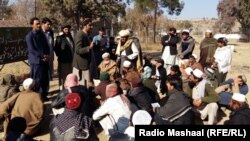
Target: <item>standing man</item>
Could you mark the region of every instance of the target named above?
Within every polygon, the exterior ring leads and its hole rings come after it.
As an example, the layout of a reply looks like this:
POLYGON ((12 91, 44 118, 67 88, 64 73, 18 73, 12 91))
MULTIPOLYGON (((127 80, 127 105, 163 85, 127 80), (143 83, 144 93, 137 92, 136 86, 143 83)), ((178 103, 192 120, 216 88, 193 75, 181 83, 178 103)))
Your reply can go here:
POLYGON ((66 79, 66 76, 71 73, 72 73, 73 68, 72 65, 74 50, 74 43, 73 38, 70 32, 71 26, 67 24, 63 25, 61 27, 63 34, 59 36, 57 36, 55 46, 55 52, 58 58, 58 70, 59 84, 61 90, 63 87, 63 85, 66 79))
POLYGON ((136 67, 137 61, 139 61, 138 58, 138 53, 139 53, 138 49, 135 44, 133 39, 131 39, 129 38, 130 32, 127 30, 121 30, 119 33, 119 35, 121 38, 118 45, 116 52, 117 57, 118 56, 117 60, 118 60, 119 63, 120 61, 120 71, 122 72, 121 70, 123 62, 126 60, 131 61, 135 69, 136 67))
POLYGON ((194 51, 195 44, 195 40, 191 37, 189 32, 188 30, 184 30, 181 35, 181 39, 182 38, 180 45, 181 43, 179 50, 178 58, 183 60, 184 59, 189 59, 189 56, 192 55, 193 49, 194 51))
POLYGON ((30 65, 31 69, 30 74, 31 72, 30 77, 35 80, 35 85, 34 89, 39 92, 41 97, 44 101, 48 100, 47 95, 48 95, 49 85, 49 59, 50 49, 47 40, 45 36, 40 28, 40 22, 38 18, 35 17, 30 20, 30 24, 32 25, 32 31, 29 32, 25 37, 28 49, 28 61, 30 65))
POLYGON ((93 48, 94 44, 94 43, 90 41, 88 34, 89 31, 93 28, 91 19, 85 19, 82 23, 82 30, 79 31, 74 38, 75 48, 73 60, 73 73, 77 75, 79 80, 79 84, 84 85, 86 86, 90 84, 90 71, 89 73, 91 58, 91 49, 93 48))
POLYGON ((217 40, 214 38, 213 37, 212 31, 210 30, 206 30, 205 34, 205 38, 202 41, 200 45, 200 57, 199 62, 203 67, 204 68, 212 65, 214 59, 213 58, 215 51, 217 47, 217 40))
POLYGON ((217 40, 217 49, 215 50, 214 59, 214 64, 213 62, 212 67, 214 70, 215 68, 217 73, 216 73, 218 80, 219 85, 225 81, 226 79, 227 74, 231 68, 232 56, 233 51, 232 46, 227 45, 228 41, 226 38, 222 37, 217 40))
POLYGON ((175 63, 177 52, 177 48, 178 38, 176 34, 176 29, 172 27, 172 28, 169 29, 169 34, 162 37, 161 41, 162 47, 163 45, 162 52, 162 59, 163 59, 165 63, 164 66, 166 69, 167 73, 171 72, 170 71, 170 67, 174 65, 175 65, 175 63))
POLYGON ((49 46, 50 52, 49 57, 49 61, 50 75, 50 79, 52 80, 54 73, 53 65, 54 57, 54 37, 53 33, 54 34, 51 28, 52 22, 49 18, 45 17, 42 20, 42 30, 45 35, 49 46))

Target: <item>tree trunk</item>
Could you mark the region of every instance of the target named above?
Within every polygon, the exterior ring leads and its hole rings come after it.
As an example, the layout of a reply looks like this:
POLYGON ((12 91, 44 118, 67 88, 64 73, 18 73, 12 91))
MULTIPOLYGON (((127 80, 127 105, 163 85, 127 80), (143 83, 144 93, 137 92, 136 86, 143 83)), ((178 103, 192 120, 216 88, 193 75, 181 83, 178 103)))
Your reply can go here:
POLYGON ((153 42, 156 43, 156 28, 157 18, 158 4, 158 0, 155 0, 155 1, 154 5, 155 3, 154 11, 154 17, 153 30, 153 42))
POLYGON ((149 30, 148 31, 149 27, 147 26, 145 26, 146 34, 146 44, 148 44, 148 42, 149 30))
MULTIPOLYGON (((144 40, 142 36, 141 30, 141 26, 139 24, 138 28, 137 33, 138 31, 137 37, 142 37, 140 40, 140 42, 144 42, 144 40)), ((143 31, 142 30, 142 32, 143 32, 143 31)))

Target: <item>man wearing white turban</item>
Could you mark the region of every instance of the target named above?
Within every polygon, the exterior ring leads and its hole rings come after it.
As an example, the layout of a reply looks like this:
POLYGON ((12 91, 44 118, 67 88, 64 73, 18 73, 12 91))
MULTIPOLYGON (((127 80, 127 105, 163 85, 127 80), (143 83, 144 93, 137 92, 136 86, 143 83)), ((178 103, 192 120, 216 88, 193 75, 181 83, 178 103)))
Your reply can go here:
POLYGON ((105 72, 107 72, 109 75, 111 80, 114 80, 114 75, 117 71, 117 65, 115 61, 111 59, 110 58, 110 54, 106 52, 106 54, 105 52, 102 56, 103 60, 102 61, 98 67, 100 69, 100 73, 105 72))
POLYGON ((138 66, 137 63, 140 59, 139 55, 139 51, 134 42, 133 39, 129 38, 130 33, 129 30, 121 30, 119 33, 119 35, 121 38, 119 42, 117 47, 116 54, 118 57, 117 61, 119 62, 120 66, 121 69, 122 67, 122 65, 125 60, 130 60, 135 68, 138 66))
POLYGON ((230 109, 233 111, 230 113, 229 120, 225 121, 224 124, 227 125, 250 125, 250 109, 246 99, 246 96, 244 94, 238 93, 234 93, 231 100, 230 105, 230 109))

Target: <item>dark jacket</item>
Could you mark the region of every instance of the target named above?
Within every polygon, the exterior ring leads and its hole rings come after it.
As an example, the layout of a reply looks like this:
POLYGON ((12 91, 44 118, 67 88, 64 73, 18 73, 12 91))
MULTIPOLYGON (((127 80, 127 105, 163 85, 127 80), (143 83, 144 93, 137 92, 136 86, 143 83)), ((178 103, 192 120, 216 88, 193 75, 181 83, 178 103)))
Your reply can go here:
POLYGON ((27 44, 28 50, 28 62, 31 64, 41 64, 43 59, 44 55, 49 55, 50 53, 50 49, 47 40, 45 36, 41 30, 37 31, 38 32, 31 31, 26 35, 25 39, 27 44))
POLYGON ((73 39, 71 35, 69 36, 68 36, 72 43, 72 46, 67 39, 67 36, 64 34, 60 36, 57 36, 55 44, 54 50, 58 58, 58 62, 65 63, 72 63, 73 59, 74 49, 74 43, 73 39))
POLYGON ((154 95, 155 100, 158 101, 160 100, 160 98, 158 94, 157 89, 155 85, 155 80, 153 79, 147 78, 149 79, 144 79, 142 83, 143 83, 143 85, 151 91, 151 93, 155 94, 154 95))
MULTIPOLYGON (((93 111, 95 110, 94 107, 95 106, 90 105, 94 103, 92 102, 94 95, 91 94, 93 93, 89 93, 85 86, 80 86, 82 85, 71 87, 71 91, 74 93, 79 93, 82 98, 83 98, 84 102, 83 106, 82 104, 81 113, 82 113, 88 116, 92 116, 93 111)), ((63 89, 65 90, 60 91, 55 100, 52 101, 51 106, 53 108, 59 109, 65 107, 66 103, 65 105, 65 99, 69 92, 68 89, 63 89)))
MULTIPOLYGON (((51 46, 52 46, 52 49, 54 47, 54 31, 52 29, 49 29, 49 31, 46 32, 42 31, 44 34, 47 40, 48 40, 47 37, 50 36, 51 39, 51 46), (46 35, 46 34, 48 34, 46 35)), ((48 44, 50 44, 49 41, 48 44)), ((49 46, 50 46, 50 45, 49 46)))
POLYGON ((133 141, 136 139, 132 137, 131 137, 126 134, 120 133, 116 134, 114 134, 110 136, 109 141, 133 141))
POLYGON ((147 88, 143 86, 139 86, 141 87, 137 87, 130 90, 128 94, 128 99, 140 109, 148 111, 150 113, 152 113, 152 108, 151 103, 154 103, 155 100, 153 100, 152 95, 153 94, 150 94, 147 88))
POLYGON ((182 41, 180 46, 179 49, 179 53, 182 53, 183 54, 183 58, 181 59, 189 59, 189 56, 192 55, 195 45, 195 41, 190 35, 187 39, 182 41))
POLYGON ((73 61, 73 67, 74 67, 80 70, 87 70, 89 69, 89 65, 91 60, 91 51, 89 47, 90 45, 90 41, 88 35, 81 30, 76 35, 74 39, 75 47, 75 49, 73 61))
MULTIPOLYGON (((159 114, 161 118, 170 122, 174 122, 183 116, 191 110, 191 106, 189 98, 184 94, 184 92, 174 89, 168 93, 169 97, 167 101, 166 102, 163 107, 160 107, 156 108, 156 113, 159 114)), ((187 122, 185 121, 178 121, 179 124, 187 122)))
POLYGON ((162 54, 165 48, 165 46, 169 46, 170 48, 170 54, 173 55, 177 55, 177 49, 178 37, 175 35, 167 35, 163 36, 161 40, 161 44, 163 45, 162 52, 162 54))
POLYGON ((167 92, 167 88, 165 83, 167 78, 167 76, 166 69, 162 66, 158 68, 158 70, 160 74, 160 78, 159 78, 161 81, 160 87, 161 93, 166 93, 167 92))
POLYGON ((214 38, 207 38, 203 39, 200 45, 200 56, 199 63, 204 67, 212 65, 212 64, 214 60, 214 58, 213 58, 217 45, 217 40, 214 38))
POLYGON ((234 111, 233 110, 229 117, 229 120, 224 123, 226 125, 250 125, 250 112, 249 105, 246 104, 243 108, 242 106, 241 108, 234 111))
POLYGON ((24 133, 20 133, 12 132, 10 131, 7 135, 5 141, 36 141, 34 140, 30 137, 28 136, 24 133))

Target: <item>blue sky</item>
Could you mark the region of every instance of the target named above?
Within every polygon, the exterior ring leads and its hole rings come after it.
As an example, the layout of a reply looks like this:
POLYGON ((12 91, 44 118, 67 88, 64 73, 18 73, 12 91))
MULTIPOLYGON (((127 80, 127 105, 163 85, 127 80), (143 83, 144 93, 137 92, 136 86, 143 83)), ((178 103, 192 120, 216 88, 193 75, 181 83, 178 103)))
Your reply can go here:
POLYGON ((189 19, 206 18, 217 18, 217 5, 219 2, 219 0, 181 0, 185 2, 184 8, 179 16, 173 16, 167 15, 168 18, 173 19, 183 19, 187 20, 189 19))

